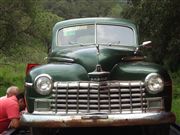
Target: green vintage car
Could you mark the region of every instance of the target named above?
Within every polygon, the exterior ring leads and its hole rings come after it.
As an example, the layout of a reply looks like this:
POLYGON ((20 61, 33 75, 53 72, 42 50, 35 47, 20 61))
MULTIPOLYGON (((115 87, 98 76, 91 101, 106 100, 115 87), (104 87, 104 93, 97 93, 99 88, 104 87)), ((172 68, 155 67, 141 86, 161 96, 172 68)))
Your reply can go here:
POLYGON ((172 83, 167 71, 160 66, 156 64, 145 62, 144 58, 140 50, 141 47, 148 45, 150 41, 139 44, 138 39, 138 34, 136 26, 131 22, 127 20, 114 18, 82 18, 63 21, 56 23, 53 29, 52 42, 52 46, 47 59, 47 64, 41 65, 29 65, 25 82, 25 94, 27 105, 27 112, 22 115, 21 121, 22 125, 31 127, 34 134, 52 128, 87 127, 107 127, 134 126, 144 126, 143 131, 147 130, 147 134, 160 135, 169 135, 169 124, 175 122, 175 116, 171 112, 172 90, 172 83))

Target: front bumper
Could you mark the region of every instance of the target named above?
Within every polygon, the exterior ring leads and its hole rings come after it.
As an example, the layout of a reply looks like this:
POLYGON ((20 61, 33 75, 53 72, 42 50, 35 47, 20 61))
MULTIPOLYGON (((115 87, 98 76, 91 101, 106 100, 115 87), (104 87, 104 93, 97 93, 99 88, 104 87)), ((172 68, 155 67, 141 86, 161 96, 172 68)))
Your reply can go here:
POLYGON ((58 127, 94 127, 113 126, 123 126, 142 125, 152 125, 170 123, 174 123, 175 121, 175 116, 173 113, 169 112, 162 112, 160 113, 148 113, 130 114, 126 114, 106 115, 80 115, 64 116, 56 114, 55 115, 45 114, 47 115, 32 114, 26 113, 22 115, 21 120, 21 124, 22 126, 39 127, 60 128, 58 127))

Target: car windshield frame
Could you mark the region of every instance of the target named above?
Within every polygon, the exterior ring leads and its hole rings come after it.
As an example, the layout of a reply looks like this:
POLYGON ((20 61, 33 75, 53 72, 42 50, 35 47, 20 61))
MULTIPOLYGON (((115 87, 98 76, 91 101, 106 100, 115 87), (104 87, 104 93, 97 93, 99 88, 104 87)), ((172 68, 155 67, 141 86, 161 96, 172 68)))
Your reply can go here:
POLYGON ((103 24, 88 24, 84 25, 79 25, 75 26, 65 27, 61 29, 57 32, 57 46, 61 46, 88 45, 105 44, 114 45, 121 46, 119 45, 128 46, 126 47, 134 46, 136 43, 135 31, 134 30, 132 27, 121 25, 103 24), (77 32, 77 36, 78 34, 76 41, 71 39, 66 41, 66 43, 61 44, 61 41, 65 39, 63 38, 69 38, 65 36, 74 36, 77 32), (118 39, 119 40, 113 41, 108 41, 107 38, 110 39, 110 38, 114 39, 118 39), (80 31, 82 31, 81 34, 78 35, 79 30, 80 31), (103 36, 101 35, 106 34, 103 36), (104 32, 101 31, 105 30, 104 31, 104 32), (105 42, 103 41, 106 40, 105 42), (124 40, 123 42, 121 41, 124 40), (106 26, 106 30, 105 28, 106 26), (119 32, 118 30, 119 28, 119 32), (129 40, 130 38, 130 42, 129 40), (122 36, 119 36, 120 35, 122 36), (130 35, 132 36, 129 36, 130 35))

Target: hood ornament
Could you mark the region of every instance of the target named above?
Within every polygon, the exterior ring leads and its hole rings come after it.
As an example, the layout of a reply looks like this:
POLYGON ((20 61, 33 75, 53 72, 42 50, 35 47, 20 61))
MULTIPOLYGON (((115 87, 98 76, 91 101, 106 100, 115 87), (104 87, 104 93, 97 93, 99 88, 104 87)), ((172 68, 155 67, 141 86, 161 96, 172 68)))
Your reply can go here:
POLYGON ((101 66, 102 65, 98 64, 97 63, 95 71, 88 73, 89 77, 91 81, 100 81, 98 82, 102 81, 106 81, 107 80, 110 73, 102 70, 101 66))

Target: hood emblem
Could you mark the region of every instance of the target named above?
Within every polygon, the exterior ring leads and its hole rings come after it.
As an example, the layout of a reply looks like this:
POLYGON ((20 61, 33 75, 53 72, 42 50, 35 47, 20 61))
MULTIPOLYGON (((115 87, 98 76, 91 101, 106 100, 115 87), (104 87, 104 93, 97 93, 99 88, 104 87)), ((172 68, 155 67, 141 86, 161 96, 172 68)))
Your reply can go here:
POLYGON ((100 81, 98 82, 102 81, 106 81, 107 80, 110 73, 102 70, 101 66, 102 65, 98 64, 97 63, 95 71, 88 73, 89 77, 91 81, 100 81))

